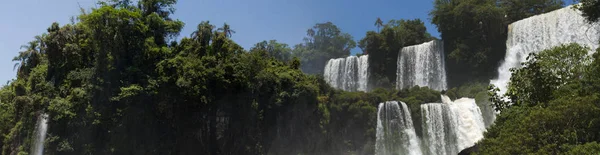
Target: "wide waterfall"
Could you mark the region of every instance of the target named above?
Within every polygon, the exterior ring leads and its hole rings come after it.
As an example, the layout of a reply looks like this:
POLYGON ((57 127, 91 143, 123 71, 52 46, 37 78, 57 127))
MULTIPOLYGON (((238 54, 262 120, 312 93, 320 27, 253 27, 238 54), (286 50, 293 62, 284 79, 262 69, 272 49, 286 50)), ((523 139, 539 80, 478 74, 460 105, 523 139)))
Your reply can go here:
POLYGON ((33 155, 42 155, 43 153, 44 147, 44 143, 46 138, 46 134, 48 125, 47 123, 48 119, 48 115, 46 114, 41 114, 38 118, 36 125, 35 132, 35 136, 34 143, 32 146, 32 151, 31 151, 33 155))
POLYGON ((375 149, 376 155, 394 155, 399 154, 414 155, 418 155, 422 154, 419 139, 416 135, 411 116, 408 108, 406 104, 402 102, 393 101, 389 101, 384 103, 380 103, 379 106, 377 118, 376 148, 375 149))
POLYGON ((446 96, 442 96, 442 103, 431 103, 421 105, 421 111, 423 131, 423 142, 425 151, 425 154, 438 155, 455 154, 464 149, 472 146, 479 140, 483 139, 483 132, 485 132, 485 124, 481 112, 474 99, 464 98, 452 101, 446 96))
POLYGON ((328 61, 325 67, 324 76, 325 81, 330 85, 335 88, 340 89, 347 91, 368 91, 368 81, 369 77, 368 68, 369 66, 368 61, 368 55, 364 55, 359 57, 354 56, 350 56, 346 58, 342 58, 332 59, 328 61))
POLYGON ((511 75, 510 68, 519 68, 521 62, 525 62, 529 53, 536 53, 540 51, 564 44, 571 43, 578 43, 582 45, 587 46, 594 50, 598 47, 598 40, 599 36, 597 35, 600 31, 600 26, 598 23, 590 24, 581 16, 581 12, 573 9, 570 5, 569 7, 564 8, 518 21, 510 24, 508 28, 507 49, 504 61, 498 69, 499 74, 497 79, 491 80, 491 83, 500 88, 500 93, 503 94, 506 92, 506 87, 511 75))
POLYGON ((434 40, 418 45, 410 46, 402 48, 402 49, 398 55, 397 66, 397 82, 396 89, 402 89, 417 86, 428 87, 435 90, 447 90, 445 65, 443 45, 443 41, 434 40))

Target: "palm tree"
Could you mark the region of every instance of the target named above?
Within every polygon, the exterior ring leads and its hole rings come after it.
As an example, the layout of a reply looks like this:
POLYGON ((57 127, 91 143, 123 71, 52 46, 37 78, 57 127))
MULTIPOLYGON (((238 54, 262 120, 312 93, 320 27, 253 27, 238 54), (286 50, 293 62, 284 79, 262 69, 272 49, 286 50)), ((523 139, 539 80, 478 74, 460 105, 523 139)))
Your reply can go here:
POLYGON ((25 49, 24 51, 20 51, 18 56, 14 57, 11 61, 16 61, 18 62, 14 65, 13 69, 17 69, 18 67, 17 74, 20 75, 27 75, 30 69, 38 65, 40 61, 40 57, 43 51, 43 43, 42 36, 35 36, 36 40, 32 41, 31 41, 26 45, 21 46, 21 49, 25 49))
POLYGON ((380 28, 381 27, 383 26, 383 21, 378 17, 374 25, 377 27, 378 33, 380 28))
POLYGON ((314 29, 309 29, 307 30, 307 34, 309 37, 313 37, 315 34, 315 33, 314 29))
POLYGON ((316 31, 315 33, 314 29, 310 28, 312 29, 308 29, 307 32, 307 36, 309 37, 305 37, 304 40, 310 43, 314 43, 314 38, 316 31))
POLYGON ((192 39, 201 43, 201 46, 207 46, 210 41, 212 37, 212 32, 214 28, 214 26, 209 23, 211 22, 207 21, 203 21, 197 26, 197 30, 193 31, 191 35, 190 36, 192 39))
POLYGON ((218 30, 222 31, 225 35, 225 36, 230 38, 233 35, 231 34, 236 32, 235 31, 231 29, 229 25, 225 23, 224 24, 222 28, 218 28, 218 30))

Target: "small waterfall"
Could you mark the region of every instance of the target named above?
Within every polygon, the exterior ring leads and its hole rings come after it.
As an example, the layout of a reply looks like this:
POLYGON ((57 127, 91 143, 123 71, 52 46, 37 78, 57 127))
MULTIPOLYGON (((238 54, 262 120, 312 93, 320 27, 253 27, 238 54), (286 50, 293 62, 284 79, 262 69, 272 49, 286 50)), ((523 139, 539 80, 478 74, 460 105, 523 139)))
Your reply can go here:
MULTIPOLYGON (((457 132, 458 142, 457 146, 459 151, 472 146, 479 140, 483 139, 483 134, 486 130, 484 121, 483 116, 479 107, 476 103, 474 99, 468 98, 462 98, 446 104, 450 105, 450 109, 454 114, 457 119, 458 126, 457 127, 457 132)), ((443 97, 448 97, 444 95, 443 97)))
POLYGON ((46 138, 46 134, 48 126, 48 115, 44 113, 39 116, 36 124, 35 133, 35 138, 34 143, 32 147, 32 151, 31 151, 33 155, 42 155, 44 150, 44 143, 46 138))
POLYGON ((443 103, 431 103, 421 105, 421 109, 423 132, 423 142, 425 146, 426 154, 436 155, 455 154, 464 149, 473 146, 477 141, 481 140, 486 129, 482 114, 474 99, 464 98, 452 101, 445 95, 441 97, 443 103))
POLYGON ((368 67, 369 69, 368 57, 369 59, 368 55, 363 55, 365 56, 360 56, 358 59, 358 91, 365 91, 365 92, 369 90, 368 88, 369 72, 368 67))
POLYGON ((506 88, 511 76, 510 68, 519 68, 521 62, 525 62, 529 53, 536 53, 559 45, 571 43, 578 43, 582 45, 587 46, 594 50, 598 47, 598 35, 600 32, 600 26, 598 23, 590 24, 582 17, 580 11, 573 9, 569 6, 564 8, 547 13, 535 16, 515 22, 509 25, 508 37, 506 43, 507 49, 504 61, 498 69, 498 78, 489 82, 499 88, 502 95, 506 92, 506 88))
POLYGON ((423 142, 425 146, 425 154, 436 155, 458 154, 457 137, 457 124, 456 117, 447 104, 435 103, 430 103, 421 105, 421 111, 423 131, 423 142))
POLYGON ((332 59, 328 61, 325 67, 324 78, 327 83, 334 88, 343 90, 348 91, 368 91, 368 66, 368 55, 364 55, 359 57, 354 56, 350 56, 346 58, 342 58, 332 59))
POLYGON ((396 88, 399 89, 409 88, 415 86, 428 87, 435 90, 447 90, 445 65, 443 45, 443 41, 434 40, 418 45, 410 46, 402 48, 402 49, 398 55, 397 66, 397 78, 396 82, 397 84, 396 88))
POLYGON ((375 149, 376 155, 395 155, 399 154, 414 155, 418 155, 422 154, 419 139, 415 132, 412 120, 409 110, 406 104, 402 102, 393 101, 389 101, 384 103, 380 103, 379 105, 377 121, 376 145, 375 149))

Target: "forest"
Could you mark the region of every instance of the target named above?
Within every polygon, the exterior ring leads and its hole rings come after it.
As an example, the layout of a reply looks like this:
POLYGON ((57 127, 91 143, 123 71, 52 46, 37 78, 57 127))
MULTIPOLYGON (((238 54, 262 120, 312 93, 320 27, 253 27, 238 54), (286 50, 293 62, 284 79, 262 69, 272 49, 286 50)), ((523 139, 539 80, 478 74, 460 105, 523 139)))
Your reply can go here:
MULTIPOLYGON (((373 20, 377 31, 367 31, 365 38, 354 38, 331 22, 317 23, 308 29, 302 43, 293 46, 273 40, 259 42, 249 49, 245 49, 231 39, 236 25, 232 25, 202 21, 192 34, 181 34, 184 22, 172 18, 177 0, 108 0, 100 2, 97 7, 82 11, 72 23, 48 23, 47 32, 33 37, 13 59, 18 76, 0 89, 0 155, 33 154, 38 119, 48 118, 48 126, 42 153, 47 155, 114 154, 321 154, 374 154, 375 148, 378 104, 387 101, 402 101, 407 104, 413 118, 422 119, 419 105, 427 103, 440 102, 440 95, 444 94, 453 99, 464 97, 476 98, 480 107, 494 108, 499 114, 494 124, 488 128, 484 138, 465 153, 478 154, 590 154, 600 152, 600 53, 587 54, 598 50, 576 44, 567 44, 529 55, 522 68, 513 69, 507 92, 503 94, 493 85, 489 85, 489 80, 497 76, 497 69, 507 50, 506 43, 509 23, 565 7, 565 2, 558 0, 434 0, 434 7, 429 16, 441 34, 439 39, 428 33, 421 19, 393 19, 386 22, 379 18, 373 20), (399 90, 395 88, 398 52, 404 47, 432 40, 443 40, 449 89, 440 91, 418 86, 399 90), (322 77, 327 60, 350 56, 350 50, 356 47, 362 49, 360 55, 369 55, 372 90, 365 92, 350 92, 332 88, 322 77)), ((589 23, 597 22, 600 17, 600 2, 596 0, 581 0, 574 8, 581 11, 589 23)), ((417 135, 422 135, 421 129, 417 129, 417 135)), ((418 120, 415 127, 420 128, 418 120)))

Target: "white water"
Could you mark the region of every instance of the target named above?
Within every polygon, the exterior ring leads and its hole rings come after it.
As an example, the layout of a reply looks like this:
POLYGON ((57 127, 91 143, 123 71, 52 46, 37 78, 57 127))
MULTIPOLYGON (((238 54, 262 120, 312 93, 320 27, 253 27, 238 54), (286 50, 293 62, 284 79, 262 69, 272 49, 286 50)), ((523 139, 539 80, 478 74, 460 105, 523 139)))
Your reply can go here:
POLYGON ((589 25, 581 15, 580 11, 574 10, 570 6, 558 10, 524 19, 516 22, 509 25, 509 29, 507 41, 507 49, 504 61, 498 69, 499 77, 490 82, 499 88, 502 95, 506 92, 506 88, 511 76, 510 68, 519 68, 521 62, 525 62, 528 55, 533 52, 536 53, 559 45, 571 43, 578 43, 582 45, 587 46, 594 50, 598 47, 598 35, 600 31, 600 25, 597 23, 589 25))
POLYGON ((36 126, 35 133, 35 138, 34 143, 32 149, 32 154, 35 155, 42 155, 43 153, 44 147, 44 143, 46 138, 46 134, 48 125, 47 123, 48 119, 48 115, 46 114, 41 114, 38 119, 36 126))
POLYGON ((421 111, 423 131, 423 139, 425 154, 438 155, 455 154, 464 149, 470 147, 483 138, 483 132, 485 132, 485 124, 481 112, 474 99, 467 98, 463 98, 453 101, 452 102, 445 94, 442 98, 443 103, 431 103, 421 105, 421 111))
POLYGON ((334 88, 341 89, 347 91, 368 91, 368 81, 369 77, 368 68, 368 55, 364 55, 359 57, 354 56, 350 56, 346 58, 342 58, 332 59, 328 61, 324 69, 324 78, 327 83, 334 88))
MULTIPOLYGON (((470 98, 462 98, 446 104, 450 105, 450 110, 454 112, 454 114, 457 119, 458 126, 457 130, 458 144, 458 150, 462 150, 469 147, 473 146, 479 140, 483 139, 483 134, 486 130, 484 121, 483 116, 479 107, 476 103, 474 99, 470 98)), ((443 97, 448 98, 445 94, 443 97)))
POLYGON ((422 154, 420 145, 420 141, 415 132, 411 116, 408 108, 404 102, 389 101, 384 103, 380 103, 379 105, 377 121, 376 145, 375 149, 376 155, 394 155, 399 154, 414 155, 418 155, 422 154))
POLYGON ((423 143, 425 147, 424 154, 438 155, 458 154, 457 139, 457 123, 456 119, 453 114, 450 110, 447 104, 437 103, 431 103, 427 104, 422 104, 421 109, 423 136, 423 143))
POLYGON ((402 48, 402 49, 398 55, 397 65, 397 83, 396 88, 399 89, 409 88, 415 86, 428 87, 435 90, 447 90, 445 65, 443 45, 443 41, 434 40, 418 45, 410 46, 402 48))

